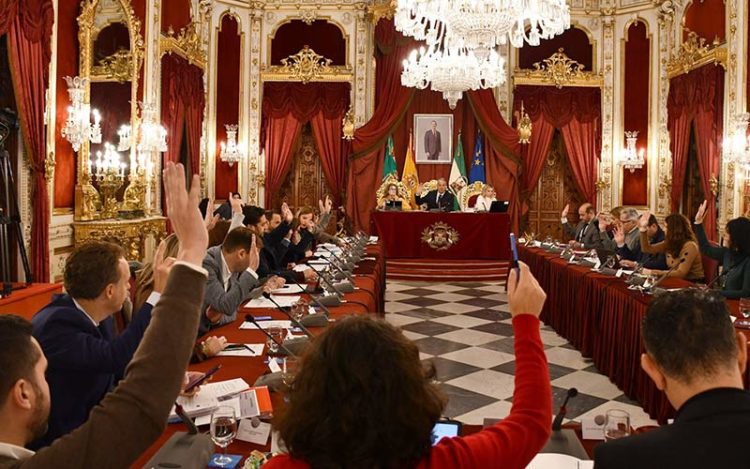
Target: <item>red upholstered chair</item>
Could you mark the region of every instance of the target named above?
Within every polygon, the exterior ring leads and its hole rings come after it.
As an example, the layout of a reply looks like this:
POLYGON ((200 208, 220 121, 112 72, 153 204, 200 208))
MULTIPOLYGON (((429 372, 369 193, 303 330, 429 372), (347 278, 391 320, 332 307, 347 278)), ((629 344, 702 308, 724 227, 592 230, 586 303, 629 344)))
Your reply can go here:
POLYGON ((469 197, 468 202, 468 207, 474 207, 476 203, 477 199, 479 195, 477 194, 476 194, 469 197))
MULTIPOLYGON (((714 259, 702 254, 702 262, 705 276, 705 280, 707 284, 708 284, 714 281, 718 274, 719 265, 719 261, 714 260, 714 259)), ((709 243, 714 246, 718 246, 718 244, 714 242, 709 243)))

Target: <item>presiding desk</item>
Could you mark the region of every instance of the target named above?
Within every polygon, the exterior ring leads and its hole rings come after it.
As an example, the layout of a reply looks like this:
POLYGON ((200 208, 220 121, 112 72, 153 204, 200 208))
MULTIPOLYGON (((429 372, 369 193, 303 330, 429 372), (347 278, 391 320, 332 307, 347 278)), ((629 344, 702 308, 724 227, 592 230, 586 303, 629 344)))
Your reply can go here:
MULTIPOLYGON (((331 319, 336 320, 355 314, 384 314, 385 276, 385 261, 382 255, 382 249, 380 245, 368 247, 367 256, 376 260, 361 260, 355 272, 355 284, 359 289, 345 295, 346 302, 336 307, 330 307, 331 319)), ((211 380, 215 382, 238 378, 243 378, 251 387, 258 377, 269 371, 265 360, 267 356, 264 349, 264 355, 257 357, 213 357, 201 363, 189 366, 190 371, 205 372, 219 363, 222 367, 211 380)), ((239 329, 247 313, 256 316, 271 316, 275 320, 288 320, 284 314, 274 309, 249 309, 241 307, 234 322, 211 330, 206 336, 225 336, 229 343, 266 343, 266 335, 255 329, 243 330, 239 329)), ((186 431, 184 424, 170 424, 159 439, 133 464, 132 468, 141 468, 176 431, 186 431)), ((228 453, 247 456, 254 450, 266 452, 270 451, 270 437, 268 444, 261 446, 237 440, 228 447, 228 453)), ((283 396, 277 393, 271 393, 274 412, 284 405, 283 396)), ((325 328, 309 328, 314 335, 320 334, 325 328)), ((309 295, 301 294, 302 298, 309 300, 309 295)), ((208 428, 202 428, 203 432, 208 432, 208 428)))
MULTIPOLYGON (((641 324, 652 296, 628 289, 624 279, 598 274, 587 267, 570 264, 559 255, 536 248, 519 246, 519 259, 529 265, 531 271, 547 294, 547 299, 540 318, 581 352, 584 357, 591 358, 599 371, 607 376, 629 397, 638 401, 649 415, 663 425, 674 416, 674 411, 663 392, 659 391, 640 365, 640 357, 644 350, 641 335, 641 324)), ((663 282, 662 288, 681 288, 693 286, 692 282, 670 278, 663 282)), ((728 304, 733 315, 738 316, 738 302, 730 300, 728 304)))
POLYGON ((374 211, 371 217, 372 233, 378 235, 384 244, 386 257, 391 258, 481 259, 506 260, 510 258, 510 216, 506 213, 433 212, 417 211, 400 212, 392 211, 374 211))
POLYGON ((13 284, 14 289, 9 297, 0 298, 0 314, 15 314, 29 320, 40 310, 49 303, 54 295, 62 292, 62 284, 56 283, 51 284, 41 283, 34 283, 26 286, 19 284, 13 284))

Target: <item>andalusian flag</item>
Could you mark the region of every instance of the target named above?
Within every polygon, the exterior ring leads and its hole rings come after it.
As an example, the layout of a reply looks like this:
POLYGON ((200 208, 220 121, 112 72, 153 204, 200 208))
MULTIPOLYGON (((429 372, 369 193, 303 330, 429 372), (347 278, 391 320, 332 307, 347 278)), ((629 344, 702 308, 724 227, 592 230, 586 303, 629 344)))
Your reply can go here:
POLYGON ((469 176, 469 182, 472 183, 477 181, 485 183, 485 160, 483 150, 483 137, 480 131, 478 129, 477 133, 474 152, 469 176))
POLYGON ((385 180, 388 176, 392 174, 397 178, 397 167, 394 154, 394 144, 393 140, 392 135, 388 137, 384 159, 384 164, 382 180, 385 180))
POLYGON ((410 132, 409 142, 407 150, 405 164, 401 180, 402 182, 410 193, 411 203, 412 207, 416 207, 416 201, 415 197, 417 188, 419 184, 418 174, 414 159, 412 136, 412 133, 410 132))
POLYGON ((449 178, 449 185, 451 190, 454 194, 454 210, 460 210, 459 201, 460 196, 467 184, 467 180, 466 173, 464 153, 462 143, 461 135, 459 132, 458 137, 458 142, 454 154, 451 171, 449 178))

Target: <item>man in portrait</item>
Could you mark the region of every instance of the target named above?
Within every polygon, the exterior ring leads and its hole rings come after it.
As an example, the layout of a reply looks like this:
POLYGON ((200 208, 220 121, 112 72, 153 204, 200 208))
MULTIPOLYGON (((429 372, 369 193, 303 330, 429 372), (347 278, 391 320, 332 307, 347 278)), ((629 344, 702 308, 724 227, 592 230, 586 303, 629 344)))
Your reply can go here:
POLYGON ((437 122, 433 119, 431 122, 431 128, 425 133, 424 140, 424 150, 426 154, 427 160, 434 161, 438 161, 441 151, 441 135, 437 128, 437 122))

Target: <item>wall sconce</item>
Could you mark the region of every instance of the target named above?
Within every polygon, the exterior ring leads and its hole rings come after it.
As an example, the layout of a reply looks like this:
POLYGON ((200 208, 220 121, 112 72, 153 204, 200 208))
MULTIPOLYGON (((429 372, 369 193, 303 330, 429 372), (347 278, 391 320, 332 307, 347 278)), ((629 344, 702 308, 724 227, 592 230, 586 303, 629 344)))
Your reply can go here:
POLYGON ((641 169, 645 165, 644 153, 644 149, 637 150, 636 146, 638 131, 625 131, 626 143, 626 147, 621 154, 620 161, 620 165, 627 169, 632 173, 637 169, 641 169))
POLYGON ((242 157, 242 155, 237 144, 237 139, 238 125, 231 125, 225 124, 227 136, 227 141, 219 143, 221 148, 220 155, 221 160, 226 163, 231 167, 236 163, 240 161, 242 157))
POLYGON ((68 86, 68 92, 71 105, 67 108, 68 114, 65 125, 61 131, 61 135, 70 142, 75 152, 79 151, 81 146, 86 142, 97 143, 101 143, 101 129, 100 125, 101 117, 97 109, 91 110, 90 104, 84 102, 85 91, 88 80, 87 78, 65 76, 64 78, 68 86), (91 125, 91 118, 92 114, 95 122, 91 125))

